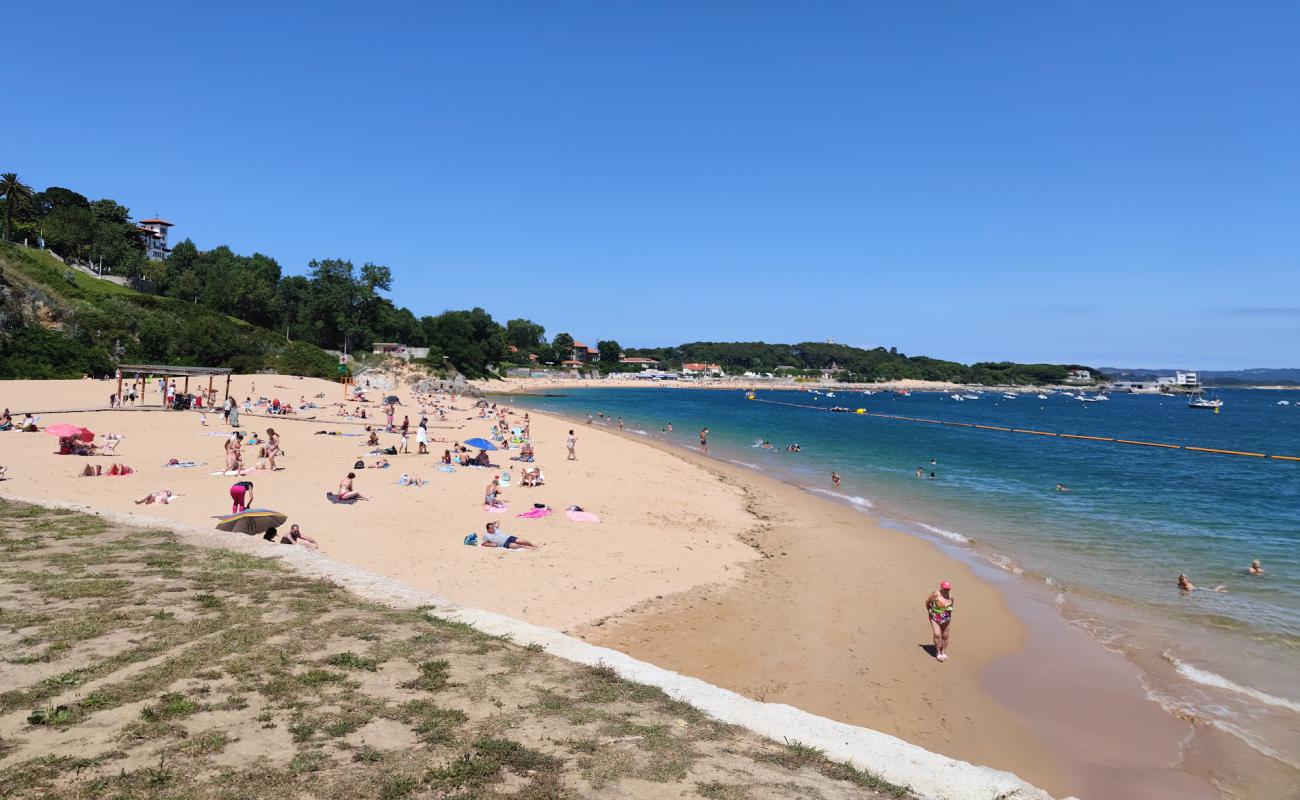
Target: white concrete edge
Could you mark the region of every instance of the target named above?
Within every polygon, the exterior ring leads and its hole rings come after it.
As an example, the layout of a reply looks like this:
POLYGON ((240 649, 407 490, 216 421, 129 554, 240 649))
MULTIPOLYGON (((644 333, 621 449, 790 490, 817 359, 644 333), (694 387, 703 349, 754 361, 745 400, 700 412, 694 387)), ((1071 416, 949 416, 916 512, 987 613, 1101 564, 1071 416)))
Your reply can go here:
POLYGON ((550 654, 577 664, 607 665, 629 680, 651 685, 725 723, 734 724, 778 742, 789 740, 820 748, 831 759, 848 761, 895 784, 906 785, 921 800, 1052 800, 1049 794, 1006 771, 975 765, 928 751, 888 734, 824 718, 785 704, 760 702, 703 681, 638 660, 616 650, 597 646, 560 632, 489 611, 467 607, 440 596, 301 547, 268 547, 259 539, 193 527, 162 518, 109 511, 82 504, 9 495, 13 501, 92 514, 125 525, 173 532, 188 544, 279 559, 303 574, 331 580, 361 597, 397 608, 433 607, 431 613, 445 619, 467 623, 487 634, 510 637, 515 643, 541 645, 550 654))

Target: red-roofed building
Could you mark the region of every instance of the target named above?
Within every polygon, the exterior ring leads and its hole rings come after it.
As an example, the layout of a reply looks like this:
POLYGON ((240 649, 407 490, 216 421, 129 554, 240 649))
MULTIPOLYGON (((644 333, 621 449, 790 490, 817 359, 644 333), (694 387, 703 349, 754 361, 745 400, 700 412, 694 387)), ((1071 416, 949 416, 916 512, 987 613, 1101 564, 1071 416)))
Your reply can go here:
POLYGON ((141 220, 138 224, 138 228, 145 247, 147 257, 151 260, 163 260, 171 250, 167 245, 167 237, 168 229, 174 225, 170 222, 157 217, 151 219, 141 220))
POLYGON ((599 350, 578 341, 574 341, 572 358, 582 363, 589 363, 599 359, 599 350))

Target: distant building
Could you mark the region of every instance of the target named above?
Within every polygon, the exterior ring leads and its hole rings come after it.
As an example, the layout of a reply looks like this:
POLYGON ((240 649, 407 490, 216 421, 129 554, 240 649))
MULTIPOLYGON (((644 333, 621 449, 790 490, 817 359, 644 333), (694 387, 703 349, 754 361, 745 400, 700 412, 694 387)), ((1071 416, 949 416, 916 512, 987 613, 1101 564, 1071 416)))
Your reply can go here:
POLYGON ((174 224, 159 218, 153 218, 140 221, 137 226, 144 243, 147 257, 151 260, 163 260, 171 250, 167 245, 168 229, 174 224))
POLYGON ((1156 379, 1157 384, 1162 387, 1190 390, 1194 390, 1200 388, 1199 377, 1197 372, 1191 371, 1176 371, 1174 376, 1161 376, 1156 379))
POLYGON ((575 341, 573 346, 572 359, 584 363, 589 363, 599 359, 599 349, 591 347, 581 342, 575 341))
POLYGON ((1093 379, 1090 370, 1084 369, 1073 369, 1068 371, 1066 379, 1066 383, 1079 384, 1091 383, 1093 379))
POLYGON ((681 375, 689 377, 708 376, 719 377, 723 375, 723 371, 720 365, 715 364, 697 363, 687 363, 682 366, 681 375))
POLYGON ((381 355, 407 360, 424 358, 428 356, 430 347, 413 347, 398 343, 391 343, 375 342, 372 346, 372 354, 381 355))
POLYGON ((639 357, 633 357, 631 358, 620 358, 619 363, 623 365, 638 366, 643 370, 654 369, 659 366, 659 362, 654 359, 639 357))

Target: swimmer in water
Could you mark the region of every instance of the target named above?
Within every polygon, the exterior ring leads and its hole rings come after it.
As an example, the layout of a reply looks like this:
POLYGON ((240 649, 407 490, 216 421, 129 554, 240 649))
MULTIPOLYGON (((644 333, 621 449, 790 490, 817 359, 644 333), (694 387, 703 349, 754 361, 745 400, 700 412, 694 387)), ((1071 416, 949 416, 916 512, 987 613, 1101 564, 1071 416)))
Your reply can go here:
POLYGON ((841 477, 834 470, 831 474, 831 478, 833 486, 839 487, 841 482, 841 477))
POLYGON ((924 479, 924 472, 922 467, 917 466, 915 473, 917 479, 924 479))
POLYGON ((1265 571, 1262 567, 1260 560, 1257 559, 1252 561, 1248 570, 1249 574, 1257 576, 1265 574, 1265 571))
MULTIPOLYGON (((1185 574, 1180 574, 1178 578, 1178 588, 1183 591, 1188 592, 1196 591, 1198 589, 1185 574)), ((1226 586, 1222 585, 1218 585, 1212 589, 1200 588, 1199 590, 1204 591, 1222 592, 1226 591, 1226 586)))
POLYGON ((1055 490, 1059 492, 1068 492, 1070 491, 1068 487, 1061 483, 1057 483, 1055 486, 1055 490))

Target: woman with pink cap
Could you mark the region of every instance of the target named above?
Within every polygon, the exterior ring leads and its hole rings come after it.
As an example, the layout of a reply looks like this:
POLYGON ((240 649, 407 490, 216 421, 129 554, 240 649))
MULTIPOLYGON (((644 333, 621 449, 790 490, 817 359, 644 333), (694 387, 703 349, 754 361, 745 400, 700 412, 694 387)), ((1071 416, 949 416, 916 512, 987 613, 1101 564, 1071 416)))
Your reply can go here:
POLYGON ((947 661, 947 650, 951 618, 954 607, 954 600, 951 593, 951 584, 947 581, 942 581, 938 589, 927 596, 926 605, 927 614, 932 628, 937 661, 947 661))

